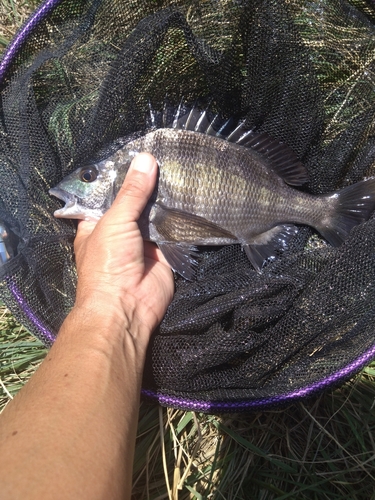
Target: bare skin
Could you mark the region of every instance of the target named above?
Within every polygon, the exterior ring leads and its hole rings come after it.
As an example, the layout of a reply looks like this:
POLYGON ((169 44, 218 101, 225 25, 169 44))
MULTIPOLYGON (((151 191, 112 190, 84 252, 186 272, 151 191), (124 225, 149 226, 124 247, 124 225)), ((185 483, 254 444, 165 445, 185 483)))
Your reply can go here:
POLYGON ((75 306, 67 317, 51 350, 35 374, 0 416, 0 499, 15 500, 47 499, 92 500, 130 499, 132 470, 141 383, 146 349, 152 332, 162 319, 173 295, 174 285, 172 272, 155 246, 143 242, 136 222, 153 190, 157 174, 157 166, 153 156, 141 153, 134 160, 121 190, 111 208, 97 224, 86 221, 80 221, 75 242, 78 282, 75 306))

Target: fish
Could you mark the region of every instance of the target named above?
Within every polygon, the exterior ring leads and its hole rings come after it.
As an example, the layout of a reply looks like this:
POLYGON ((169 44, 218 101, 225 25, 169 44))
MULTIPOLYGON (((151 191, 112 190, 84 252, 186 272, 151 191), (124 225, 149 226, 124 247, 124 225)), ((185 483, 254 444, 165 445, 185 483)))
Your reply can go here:
POLYGON ((339 246, 347 239, 353 227, 368 220, 375 208, 375 178, 371 177, 337 191, 321 195, 311 194, 300 188, 308 181, 308 173, 305 167, 289 146, 263 132, 257 132, 246 127, 244 121, 226 120, 196 107, 184 108, 180 106, 168 124, 163 111, 162 118, 152 111, 150 129, 138 137, 123 140, 119 148, 107 158, 80 166, 48 192, 66 203, 53 214, 59 218, 86 219, 98 220, 111 206, 123 182, 132 159, 140 152, 149 152, 156 158, 159 168, 158 184, 138 222, 142 237, 157 244, 172 269, 188 280, 194 279, 200 246, 216 246, 240 244, 256 271, 261 272, 265 262, 279 250, 286 249, 301 225, 311 226, 333 246, 339 246))
POLYGON ((7 262, 12 259, 18 254, 17 249, 19 245, 20 239, 15 232, 10 229, 9 224, 4 221, 5 220, 0 220, 0 267, 7 262))
POLYGON ((4 222, 0 220, 0 266, 6 262, 12 257, 14 256, 12 248, 10 244, 11 235, 4 222))

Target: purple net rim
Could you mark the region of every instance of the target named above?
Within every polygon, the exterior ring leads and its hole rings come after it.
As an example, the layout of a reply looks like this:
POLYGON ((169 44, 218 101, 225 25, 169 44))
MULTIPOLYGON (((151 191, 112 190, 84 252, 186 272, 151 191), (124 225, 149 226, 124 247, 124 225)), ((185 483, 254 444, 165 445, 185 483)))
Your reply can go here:
POLYGON ((13 279, 10 277, 6 278, 8 285, 9 289, 13 295, 19 305, 21 309, 28 319, 37 329, 41 334, 47 343, 51 345, 56 338, 54 334, 49 331, 49 330, 43 323, 33 312, 29 306, 27 302, 16 285, 13 279))
MULTIPOLYGON (((146 389, 142 389, 142 395, 150 399, 158 401, 161 405, 174 407, 192 411, 213 412, 234 412, 267 408, 301 399, 306 398, 347 380, 354 375, 375 358, 375 344, 355 360, 331 375, 319 380, 308 386, 282 394, 270 397, 245 400, 221 401, 206 401, 190 399, 176 396, 170 396, 154 391, 146 389)), ((10 277, 8 284, 10 290, 17 301, 21 309, 30 322, 36 327, 43 337, 50 345, 54 342, 55 336, 32 311, 27 302, 10 277)))
POLYGON ((8 46, 6 51, 0 63, 0 85, 1 85, 9 68, 25 42, 32 32, 46 16, 58 6, 63 0, 47 0, 31 15, 15 36, 8 46))
MULTIPOLYGON (((375 344, 351 363, 329 376, 306 387, 276 396, 249 400, 227 401, 214 401, 210 402, 197 400, 187 399, 180 397, 164 395, 154 391, 142 389, 142 394, 147 397, 158 401, 161 405, 183 408, 190 410, 207 412, 212 411, 224 412, 259 409, 305 398, 346 380, 355 374, 375 357, 375 344)), ((29 36, 42 20, 64 0, 46 0, 29 18, 16 35, 8 47, 0 63, 0 85, 3 80, 7 71, 29 36)), ((49 343, 53 343, 55 337, 32 311, 16 286, 12 284, 10 289, 24 313, 29 320, 49 343)), ((375 0, 370 0, 370 4, 375 5, 375 0)))
MULTIPOLYGON (((164 406, 169 406, 186 410, 207 412, 218 412, 218 413, 258 410, 287 403, 291 403, 304 398, 310 397, 326 389, 344 382, 357 373, 375 358, 375 345, 373 345, 351 363, 350 363, 331 375, 315 382, 305 387, 271 397, 245 400, 221 401, 205 401, 185 398, 177 396, 171 396, 147 389, 142 389, 142 395, 159 403, 164 406)), ((53 344, 56 337, 33 312, 25 299, 11 278, 9 278, 8 285, 10 290, 17 301, 21 309, 31 323, 36 327, 43 337, 49 344, 53 344)))
POLYGON ((156 400, 162 405, 186 410, 218 413, 225 413, 256 410, 260 410, 295 402, 298 400, 313 396, 323 391, 346 381, 357 373, 374 359, 375 353, 375 345, 374 345, 351 363, 331 375, 313 383, 311 385, 282 394, 264 398, 257 398, 245 400, 217 401, 207 401, 188 399, 182 397, 165 395, 152 390, 142 389, 142 395, 150 399, 156 400))

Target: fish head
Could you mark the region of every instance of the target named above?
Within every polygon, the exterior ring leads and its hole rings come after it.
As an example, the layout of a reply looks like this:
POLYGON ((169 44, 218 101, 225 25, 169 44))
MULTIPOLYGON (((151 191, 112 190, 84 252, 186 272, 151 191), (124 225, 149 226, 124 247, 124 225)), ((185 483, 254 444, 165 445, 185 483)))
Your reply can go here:
POLYGON ((54 216, 58 218, 65 218, 89 220, 97 220, 108 210, 114 199, 115 195, 115 181, 117 174, 114 162, 106 160, 92 165, 83 166, 75 170, 54 187, 49 190, 49 193, 65 202, 65 206, 55 211, 54 216))

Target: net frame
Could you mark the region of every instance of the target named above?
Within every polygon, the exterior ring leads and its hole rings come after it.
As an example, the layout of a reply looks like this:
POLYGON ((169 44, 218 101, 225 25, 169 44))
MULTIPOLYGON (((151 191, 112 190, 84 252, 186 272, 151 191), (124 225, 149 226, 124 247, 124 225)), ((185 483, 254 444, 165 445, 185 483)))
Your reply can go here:
MULTIPOLYGON (((175 407, 183 409, 214 413, 246 411, 264 409, 287 404, 319 394, 324 390, 335 388, 349 379, 370 362, 375 356, 375 338, 374 344, 360 355, 350 361, 345 367, 338 370, 334 373, 297 390, 293 390, 271 397, 264 397, 247 399, 206 401, 199 399, 186 398, 156 390, 142 389, 142 394, 147 398, 158 402, 163 405, 175 407)), ((18 32, 8 47, 0 63, 0 88, 11 70, 14 62, 32 33, 55 8, 65 0, 47 0, 37 9, 18 32)), ((19 306, 18 316, 27 324, 33 325, 37 331, 41 332, 42 337, 52 344, 56 336, 46 327, 42 321, 29 305, 27 300, 22 294, 10 277, 7 284, 9 290, 19 306)), ((375 2, 369 2, 370 8, 375 6, 375 2)), ((362 325, 358 324, 357 329, 362 325)))

